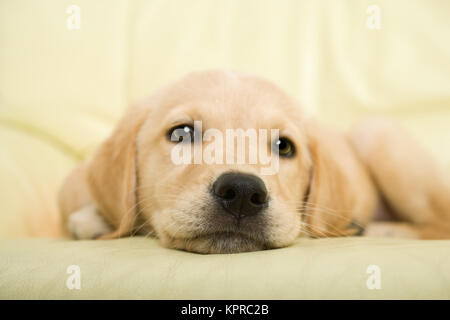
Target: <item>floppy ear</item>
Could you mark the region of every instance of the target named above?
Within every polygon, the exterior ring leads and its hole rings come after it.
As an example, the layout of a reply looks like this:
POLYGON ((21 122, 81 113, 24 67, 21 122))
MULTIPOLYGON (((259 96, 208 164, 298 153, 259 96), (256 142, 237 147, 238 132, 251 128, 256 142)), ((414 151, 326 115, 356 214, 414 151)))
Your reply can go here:
POLYGON ((376 201, 376 193, 367 171, 355 155, 345 136, 339 133, 318 126, 313 121, 307 124, 310 152, 312 160, 312 167, 310 188, 307 203, 305 207, 305 221, 308 225, 309 233, 314 237, 354 235, 362 231, 360 227, 366 223, 375 209, 376 201))
POLYGON ((120 237, 129 234, 132 230, 136 217, 136 187, 137 183, 136 164, 136 141, 139 130, 147 117, 149 109, 134 107, 122 118, 111 135, 101 146, 88 164, 87 173, 87 179, 90 193, 94 200, 97 207, 101 214, 115 229, 112 233, 107 234, 101 237, 101 239, 108 239, 120 237))

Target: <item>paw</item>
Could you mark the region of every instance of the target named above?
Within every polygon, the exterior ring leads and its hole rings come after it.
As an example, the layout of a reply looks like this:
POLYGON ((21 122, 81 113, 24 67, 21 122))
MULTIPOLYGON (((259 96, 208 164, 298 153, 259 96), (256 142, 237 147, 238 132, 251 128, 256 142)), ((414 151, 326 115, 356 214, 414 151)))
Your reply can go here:
POLYGON ((397 238, 414 239, 418 239, 419 235, 415 229, 411 226, 407 224, 403 223, 379 222, 371 222, 367 227, 365 231, 364 236, 369 237, 378 237, 397 238))
POLYGON ((73 213, 69 216, 68 225, 68 229, 71 233, 75 239, 95 239, 105 234, 112 232, 113 230, 112 228, 97 211, 94 205, 89 205, 73 213))

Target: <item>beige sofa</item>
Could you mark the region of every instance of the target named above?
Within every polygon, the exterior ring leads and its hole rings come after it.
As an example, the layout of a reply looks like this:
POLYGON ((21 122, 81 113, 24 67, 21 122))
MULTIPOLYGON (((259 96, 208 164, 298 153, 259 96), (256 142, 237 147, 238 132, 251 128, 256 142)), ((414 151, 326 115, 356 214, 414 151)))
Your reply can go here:
POLYGON ((168 82, 190 71, 212 68, 225 68, 258 74, 274 81, 301 102, 307 112, 317 115, 324 122, 344 129, 359 117, 380 113, 399 120, 445 165, 450 168, 450 22, 450 3, 443 1, 378 1, 228 0, 150 0, 43 1, 7 0, 0 3, 0 298, 294 298, 450 298, 450 241, 421 241, 356 238, 301 240, 291 248, 243 254, 205 256, 161 248, 154 240, 139 238, 108 241, 68 241, 60 238, 56 193, 64 176, 105 138, 127 106, 168 82), (81 289, 70 290, 66 285, 71 265, 80 266, 81 289), (378 267, 381 288, 370 287, 374 270, 378 267))

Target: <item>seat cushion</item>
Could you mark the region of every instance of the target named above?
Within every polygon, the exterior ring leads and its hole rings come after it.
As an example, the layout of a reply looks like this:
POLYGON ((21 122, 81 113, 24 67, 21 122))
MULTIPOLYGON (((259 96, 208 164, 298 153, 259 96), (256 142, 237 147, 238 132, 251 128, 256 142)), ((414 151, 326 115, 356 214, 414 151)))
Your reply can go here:
POLYGON ((162 248, 155 240, 139 237, 100 241, 79 241, 42 239, 26 240, 1 240, 0 248, 0 299, 209 299, 347 299, 450 299, 450 241, 415 241, 367 238, 309 239, 299 239, 295 245, 286 248, 248 253, 217 255, 203 255, 162 248), (80 289, 67 289, 66 280, 74 274, 67 274, 68 266, 78 265, 80 273, 80 289), (379 275, 380 289, 373 289, 372 277, 379 275), (368 266, 379 268, 376 275, 368 266))

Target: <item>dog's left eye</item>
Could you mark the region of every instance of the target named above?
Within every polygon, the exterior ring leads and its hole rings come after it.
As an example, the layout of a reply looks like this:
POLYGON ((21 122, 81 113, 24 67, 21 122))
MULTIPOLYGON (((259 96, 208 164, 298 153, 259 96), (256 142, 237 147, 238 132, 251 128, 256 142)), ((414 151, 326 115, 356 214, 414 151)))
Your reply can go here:
POLYGON ((275 143, 274 147, 277 149, 278 149, 278 154, 283 157, 291 157, 295 155, 295 149, 294 145, 289 139, 285 138, 279 138, 275 143))
POLYGON ((170 141, 175 142, 181 142, 186 140, 187 139, 191 139, 187 141, 190 141, 192 144, 194 141, 194 129, 191 125, 184 124, 180 125, 179 125, 172 128, 168 131, 168 137, 170 141))

